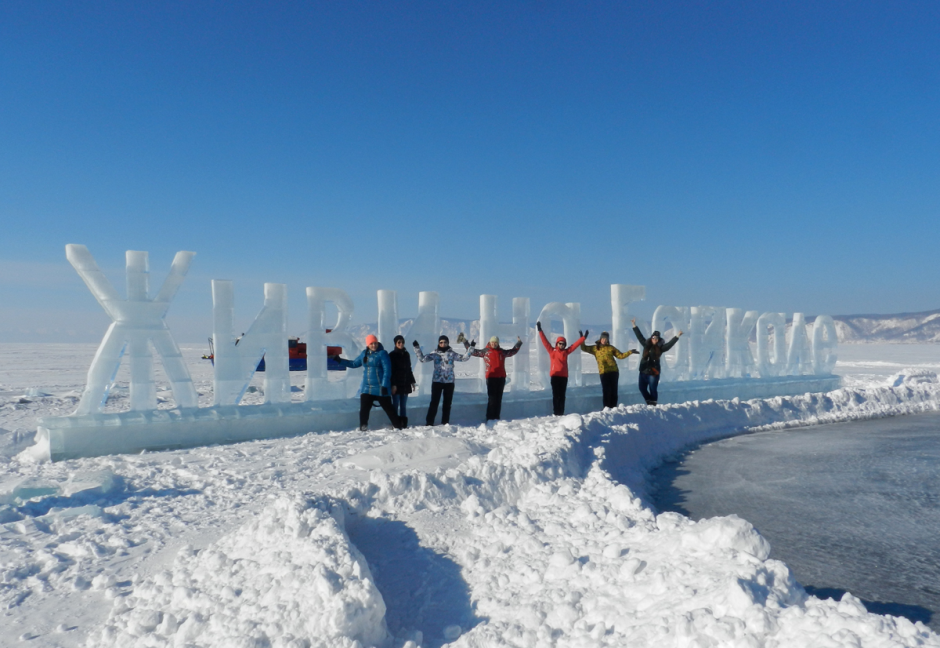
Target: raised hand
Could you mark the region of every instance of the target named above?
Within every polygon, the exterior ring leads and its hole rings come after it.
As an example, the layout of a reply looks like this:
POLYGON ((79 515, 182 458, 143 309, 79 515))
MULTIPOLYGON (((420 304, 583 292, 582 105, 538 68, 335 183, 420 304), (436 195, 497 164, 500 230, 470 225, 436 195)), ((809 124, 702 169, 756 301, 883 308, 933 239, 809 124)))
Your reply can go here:
POLYGON ((536 326, 537 330, 541 332, 542 331, 542 327, 540 321, 537 321, 536 326))
POLYGON ((413 341, 413 347, 417 349, 420 346, 417 340, 413 341))

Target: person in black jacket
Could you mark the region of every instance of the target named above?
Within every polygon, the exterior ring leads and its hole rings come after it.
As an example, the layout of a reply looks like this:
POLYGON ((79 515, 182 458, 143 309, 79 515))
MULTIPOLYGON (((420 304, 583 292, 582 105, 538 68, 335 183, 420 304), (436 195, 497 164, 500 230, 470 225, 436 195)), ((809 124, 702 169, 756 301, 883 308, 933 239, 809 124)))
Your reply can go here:
POLYGON ((658 386, 661 370, 661 355, 673 347, 683 333, 681 330, 668 342, 664 344, 659 331, 654 331, 648 340, 643 335, 632 318, 633 330, 639 342, 643 346, 642 357, 639 367, 639 389, 647 405, 657 406, 658 397, 658 386))
POLYGON ((410 354, 405 348, 405 338, 398 334, 394 339, 394 348, 389 354, 391 365, 391 396, 393 405, 402 423, 402 428, 407 427, 408 422, 406 406, 408 395, 413 392, 416 385, 416 381, 413 373, 410 354))

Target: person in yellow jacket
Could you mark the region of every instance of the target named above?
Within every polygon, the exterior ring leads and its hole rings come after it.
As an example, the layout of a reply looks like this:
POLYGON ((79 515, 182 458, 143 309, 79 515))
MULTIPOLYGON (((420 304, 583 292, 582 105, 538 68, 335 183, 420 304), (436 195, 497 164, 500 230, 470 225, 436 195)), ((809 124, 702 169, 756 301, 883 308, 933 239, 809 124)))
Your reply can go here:
MULTIPOLYGON (((609 333, 604 331, 594 345, 581 344, 581 350, 595 356, 597 363, 602 387, 603 399, 603 406, 612 408, 617 406, 618 399, 619 368, 615 359, 625 359, 638 351, 631 349, 623 353, 610 344, 609 333)), ((584 336, 589 332, 585 331, 584 336)))

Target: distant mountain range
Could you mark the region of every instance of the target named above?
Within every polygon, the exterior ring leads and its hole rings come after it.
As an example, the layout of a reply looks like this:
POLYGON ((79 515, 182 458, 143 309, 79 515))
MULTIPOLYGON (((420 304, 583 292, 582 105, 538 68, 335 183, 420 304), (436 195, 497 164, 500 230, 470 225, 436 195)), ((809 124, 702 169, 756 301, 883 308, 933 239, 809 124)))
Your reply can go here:
POLYGON ((940 343, 940 310, 923 312, 886 315, 859 315, 833 316, 840 343, 940 343))
MULTIPOLYGON (((923 312, 883 315, 853 315, 833 316, 840 343, 940 343, 940 310, 923 312)), ((463 332, 470 338, 479 340, 479 320, 441 318, 443 333, 449 336, 453 345, 459 332, 463 332)), ((349 327, 350 333, 361 338, 370 333, 376 333, 376 324, 362 324, 349 327)), ((598 333, 602 330, 609 329, 609 325, 596 325, 586 324, 587 328, 598 333)), ((401 330, 408 331, 413 319, 401 320, 401 330)), ((811 323, 813 317, 806 318, 811 323)))

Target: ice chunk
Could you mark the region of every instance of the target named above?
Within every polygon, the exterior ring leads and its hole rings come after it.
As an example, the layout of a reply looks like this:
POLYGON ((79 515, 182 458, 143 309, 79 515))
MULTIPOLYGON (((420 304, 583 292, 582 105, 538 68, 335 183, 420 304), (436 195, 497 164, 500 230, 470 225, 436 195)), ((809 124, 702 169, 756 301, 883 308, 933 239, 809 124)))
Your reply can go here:
POLYGON ((328 380, 326 362, 326 346, 343 347, 343 357, 350 359, 357 357, 364 347, 346 331, 354 311, 353 301, 345 291, 333 288, 309 287, 306 290, 308 305, 307 368, 305 391, 305 400, 325 400, 343 398, 354 394, 360 383, 362 369, 347 369, 340 381, 332 382, 328 380), (326 322, 326 307, 327 303, 332 303, 338 311, 336 323, 331 326, 326 322))
POLYGON ((818 375, 831 374, 837 361, 837 353, 838 339, 836 329, 832 317, 825 315, 818 315, 814 321, 812 335, 812 345, 813 367, 814 373, 818 375))
POLYGON ((266 283, 264 287, 264 305, 249 329, 238 341, 235 337, 233 285, 231 281, 212 280, 213 311, 214 369, 214 405, 234 405, 240 402, 262 358, 265 358, 264 396, 266 403, 281 403, 290 402, 290 385, 287 331, 287 285, 266 283))
POLYGON ((132 410, 153 410, 157 405, 153 379, 151 345, 162 356, 164 369, 171 384, 175 400, 180 407, 195 407, 198 403, 198 397, 180 351, 165 321, 166 313, 191 264, 195 252, 177 252, 161 291, 152 300, 149 296, 149 265, 147 252, 126 251, 127 299, 121 299, 109 280, 104 276, 87 248, 82 245, 68 244, 65 251, 68 259, 112 321, 89 369, 86 387, 75 413, 87 414, 100 409, 105 402, 124 353, 128 352, 130 368, 130 401, 132 410))
MULTIPOLYGON (((439 296, 437 292, 429 291, 421 291, 419 295, 418 314, 406 335, 406 348, 411 342, 416 341, 425 349, 436 349, 440 328, 439 305, 439 296)), ((431 385, 433 374, 433 363, 419 363, 415 369, 416 379, 418 383, 418 394, 428 396, 431 392, 431 385)))
POLYGON ((786 325, 784 313, 774 313, 766 312, 759 317, 757 323, 757 350, 758 354, 757 363, 762 378, 781 375, 786 367, 786 325), (769 337, 772 331, 773 343, 772 352, 769 343, 769 337))
POLYGON ((794 313, 792 323, 787 358, 787 375, 799 375, 810 372, 812 368, 812 359, 810 343, 806 330, 805 318, 803 313, 794 313))

